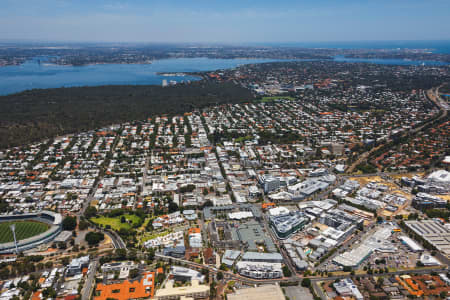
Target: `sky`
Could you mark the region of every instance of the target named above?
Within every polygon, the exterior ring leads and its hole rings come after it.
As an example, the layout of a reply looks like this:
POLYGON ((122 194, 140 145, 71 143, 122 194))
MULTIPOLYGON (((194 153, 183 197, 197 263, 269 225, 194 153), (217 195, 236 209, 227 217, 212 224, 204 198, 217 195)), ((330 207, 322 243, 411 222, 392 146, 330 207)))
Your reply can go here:
POLYGON ((8 40, 92 42, 184 42, 235 43, 346 41, 389 40, 450 40, 450 0, 257 0, 110 0, 0 0, 0 40, 8 40))

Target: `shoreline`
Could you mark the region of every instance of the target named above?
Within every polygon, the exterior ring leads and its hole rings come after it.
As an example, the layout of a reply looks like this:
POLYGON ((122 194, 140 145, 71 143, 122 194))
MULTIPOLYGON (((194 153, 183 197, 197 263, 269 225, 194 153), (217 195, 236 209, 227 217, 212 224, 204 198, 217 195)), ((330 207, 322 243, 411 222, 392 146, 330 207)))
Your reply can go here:
MULTIPOLYGON (((403 59, 372 59, 335 56, 328 60, 315 59, 263 59, 255 61, 249 58, 241 59, 227 59, 222 62, 209 64, 209 61, 214 61, 215 59, 205 57, 193 58, 186 58, 189 62, 188 65, 194 63, 195 68, 205 69, 201 71, 188 71, 182 72, 166 71, 171 68, 174 69, 173 63, 164 67, 164 61, 175 61, 182 58, 174 58, 155 60, 150 62, 128 63, 90 63, 91 66, 98 65, 102 66, 107 65, 117 66, 128 65, 144 65, 151 66, 158 61, 163 62, 154 67, 162 71, 153 71, 146 74, 141 74, 138 68, 127 70, 118 69, 112 71, 99 68, 97 70, 77 68, 89 65, 80 65, 60 64, 41 62, 41 64, 53 66, 63 66, 68 68, 59 70, 62 72, 60 76, 55 69, 49 69, 50 76, 58 77, 55 86, 50 86, 41 80, 45 79, 49 82, 53 81, 45 77, 47 72, 44 68, 36 72, 34 64, 31 68, 29 75, 26 69, 29 65, 22 69, 19 64, 13 72, 5 71, 4 78, 11 79, 9 84, 2 87, 0 85, 0 96, 6 96, 37 89, 50 89, 59 88, 104 86, 107 85, 127 85, 134 86, 153 85, 157 86, 162 84, 163 78, 171 79, 180 83, 186 81, 198 81, 205 80, 205 73, 236 68, 245 65, 283 62, 284 61, 320 61, 332 63, 350 63, 396 65, 405 67, 420 66, 430 67, 435 66, 446 66, 450 64, 446 62, 418 61, 403 59), (72 69, 83 72, 79 74, 86 76, 81 79, 70 75, 66 78, 66 71, 70 73, 72 69), (21 81, 13 78, 16 76, 21 77, 22 71, 27 78, 21 81), (116 79, 107 76, 114 73, 119 75, 120 79, 116 79), (103 80, 95 80, 99 76, 104 76, 103 80), (88 79, 90 75, 94 76, 94 80, 88 79), (241 61, 233 65, 232 61, 241 61), (30 84, 25 84, 27 79, 30 84), (83 74, 84 70, 87 74, 83 74), (124 72, 122 76, 120 72, 124 72)), ((190 69, 191 67, 181 64, 180 69, 190 69)), ((38 64, 36 60, 32 60, 36 65, 38 64)))
MULTIPOLYGON (((396 65, 394 61, 404 62, 408 62, 408 65, 418 65, 424 63, 427 65, 449 65, 450 61, 444 60, 433 60, 409 58, 408 55, 402 56, 394 56, 362 54, 353 54, 341 55, 337 54, 332 56, 315 58, 303 58, 281 57, 274 58, 272 57, 236 57, 232 58, 222 57, 209 57, 205 56, 191 57, 173 57, 163 58, 139 62, 94 62, 83 64, 60 63, 48 62, 41 62, 42 65, 53 66, 75 67, 79 67, 101 65, 151 65, 159 61, 185 59, 197 59, 220 60, 266 60, 283 61, 287 60, 308 61, 323 61, 346 62, 343 60, 349 60, 348 62, 352 62, 351 60, 356 60, 353 62, 369 63, 374 63, 373 60, 382 62, 384 60, 388 64, 396 65)), ((19 67, 28 62, 32 62, 35 58, 28 59, 20 63, 0 64, 0 69, 4 67, 19 67)), ((187 72, 157 72, 158 75, 165 76, 170 76, 162 74, 184 74, 179 76, 185 76, 187 72)), ((398 65, 404 65, 399 63, 398 65)))

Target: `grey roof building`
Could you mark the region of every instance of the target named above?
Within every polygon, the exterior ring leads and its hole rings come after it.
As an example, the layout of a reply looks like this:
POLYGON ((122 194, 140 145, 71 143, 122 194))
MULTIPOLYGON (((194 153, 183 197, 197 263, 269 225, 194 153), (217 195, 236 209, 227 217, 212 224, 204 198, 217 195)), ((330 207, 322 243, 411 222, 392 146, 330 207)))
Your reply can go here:
POLYGON ((283 258, 281 254, 277 253, 270 253, 252 252, 248 251, 250 252, 245 252, 242 257, 242 261, 261 262, 279 263, 283 262, 283 258))
POLYGON ((240 251, 226 250, 222 258, 222 263, 229 267, 231 267, 241 254, 241 252, 240 251))
POLYGON ((270 216, 270 223, 275 232, 279 238, 288 238, 292 234, 303 228, 309 221, 309 219, 303 212, 297 211, 288 212, 290 213, 274 216, 270 216))
POLYGON ((268 251, 272 252, 276 252, 277 250, 271 238, 263 232, 263 229, 259 223, 255 221, 249 221, 249 222, 241 224, 236 228, 232 228, 233 240, 237 240, 241 242, 247 250, 252 251, 257 251, 258 249, 257 244, 264 244, 268 251))
POLYGON ((211 242, 213 246, 222 249, 241 249, 242 246, 240 240, 235 238, 233 234, 233 230, 228 222, 224 221, 220 221, 212 220, 208 225, 208 231, 211 242), (220 237, 218 231, 219 227, 223 232, 223 238, 220 237))

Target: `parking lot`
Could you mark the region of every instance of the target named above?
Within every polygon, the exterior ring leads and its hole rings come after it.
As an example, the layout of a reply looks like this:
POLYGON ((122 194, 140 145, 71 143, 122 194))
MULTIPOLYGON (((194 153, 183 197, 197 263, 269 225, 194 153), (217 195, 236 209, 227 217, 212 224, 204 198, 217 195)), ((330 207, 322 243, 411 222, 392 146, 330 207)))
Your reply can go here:
POLYGON ((416 267, 417 262, 420 258, 420 253, 413 252, 409 249, 407 245, 404 244, 397 238, 405 234, 401 232, 399 233, 395 233, 387 240, 390 242, 398 249, 395 253, 386 253, 376 252, 371 255, 361 266, 362 269, 365 266, 375 269, 393 268, 397 269, 406 268, 411 268, 416 267))
POLYGON ((300 286, 295 286, 283 287, 283 288, 285 292, 285 296, 289 297, 290 300, 313 300, 313 297, 308 288, 303 287, 299 285, 300 286))

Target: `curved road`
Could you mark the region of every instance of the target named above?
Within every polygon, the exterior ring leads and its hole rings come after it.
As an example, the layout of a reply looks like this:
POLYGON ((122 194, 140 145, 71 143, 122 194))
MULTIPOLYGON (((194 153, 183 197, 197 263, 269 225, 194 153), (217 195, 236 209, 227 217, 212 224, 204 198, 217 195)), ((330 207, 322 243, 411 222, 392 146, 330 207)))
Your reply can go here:
POLYGON ((107 231, 101 230, 101 232, 102 232, 110 237, 112 241, 113 245, 115 249, 127 249, 126 246, 126 245, 121 238, 116 232, 112 231, 107 231))

